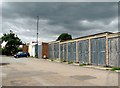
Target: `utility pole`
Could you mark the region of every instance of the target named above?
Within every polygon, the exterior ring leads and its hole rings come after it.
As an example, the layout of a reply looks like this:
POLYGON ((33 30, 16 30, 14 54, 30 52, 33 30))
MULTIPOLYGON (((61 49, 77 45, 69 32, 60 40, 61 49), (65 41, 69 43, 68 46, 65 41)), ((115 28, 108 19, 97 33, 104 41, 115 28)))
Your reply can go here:
POLYGON ((38 55, 38 50, 39 52, 38 47, 38 33, 39 21, 39 16, 37 16, 37 58, 39 58, 38 55))

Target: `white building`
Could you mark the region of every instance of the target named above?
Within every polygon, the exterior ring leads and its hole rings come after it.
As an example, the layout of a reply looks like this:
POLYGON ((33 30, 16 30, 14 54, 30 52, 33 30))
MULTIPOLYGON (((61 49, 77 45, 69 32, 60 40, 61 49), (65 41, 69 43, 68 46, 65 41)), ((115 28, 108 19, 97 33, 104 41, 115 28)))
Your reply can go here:
MULTIPOLYGON (((29 44, 28 51, 30 55, 30 56, 35 57, 37 53, 37 43, 36 42, 32 42, 29 44)), ((39 43, 38 46, 38 57, 40 57, 40 51, 41 43, 39 43)))

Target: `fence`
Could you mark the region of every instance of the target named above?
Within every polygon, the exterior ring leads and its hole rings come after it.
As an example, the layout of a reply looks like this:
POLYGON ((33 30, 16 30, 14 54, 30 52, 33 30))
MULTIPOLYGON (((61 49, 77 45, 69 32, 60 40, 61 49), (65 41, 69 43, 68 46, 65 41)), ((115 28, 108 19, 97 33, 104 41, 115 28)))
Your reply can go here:
POLYGON ((119 35, 120 33, 115 33, 105 32, 103 33, 102 33, 86 36, 78 38, 63 42, 58 42, 60 41, 54 42, 50 42, 49 45, 49 58, 63 60, 63 61, 72 62, 79 62, 79 64, 91 64, 96 65, 107 66, 120 67, 120 61, 119 57, 120 53, 120 47, 119 49, 120 43, 119 45, 120 38, 119 40, 120 35, 119 35))

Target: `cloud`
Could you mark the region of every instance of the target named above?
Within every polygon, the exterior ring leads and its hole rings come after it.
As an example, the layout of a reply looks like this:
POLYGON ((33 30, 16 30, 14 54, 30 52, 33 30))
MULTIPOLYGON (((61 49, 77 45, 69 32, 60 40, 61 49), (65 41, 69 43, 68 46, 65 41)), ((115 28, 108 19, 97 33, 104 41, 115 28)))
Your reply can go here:
POLYGON ((118 6, 117 2, 58 2, 60 3, 56 2, 4 2, 2 6, 2 11, 3 9, 2 16, 3 19, 2 26, 3 33, 5 33, 12 29, 16 34, 20 36, 23 41, 30 41, 28 42, 35 40, 36 36, 36 19, 38 15, 40 19, 39 22, 39 36, 41 41, 46 41, 46 42, 54 40, 56 40, 58 36, 62 33, 66 32, 71 34, 73 37, 73 38, 91 34, 94 32, 95 33, 107 31, 109 31, 113 32, 118 30, 118 20, 117 22, 118 16, 118 6))

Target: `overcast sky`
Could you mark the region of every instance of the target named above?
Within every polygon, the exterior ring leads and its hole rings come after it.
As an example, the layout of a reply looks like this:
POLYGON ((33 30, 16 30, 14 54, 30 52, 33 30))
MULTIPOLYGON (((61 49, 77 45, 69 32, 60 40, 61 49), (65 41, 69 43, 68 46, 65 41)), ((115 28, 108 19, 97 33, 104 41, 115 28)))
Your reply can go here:
POLYGON ((5 2, 3 3, 2 4, 2 16, 1 15, 0 17, 2 17, 2 31, 0 35, 1 37, 2 35, 2 33, 8 33, 10 29, 11 30, 19 36, 19 38, 21 38, 23 42, 28 42, 35 41, 36 39, 36 19, 38 15, 39 17, 39 41, 47 42, 56 40, 58 36, 62 33, 67 33, 71 34, 73 38, 76 38, 82 36, 98 33, 107 31, 112 32, 117 32, 118 30, 118 3, 116 2, 5 2))

